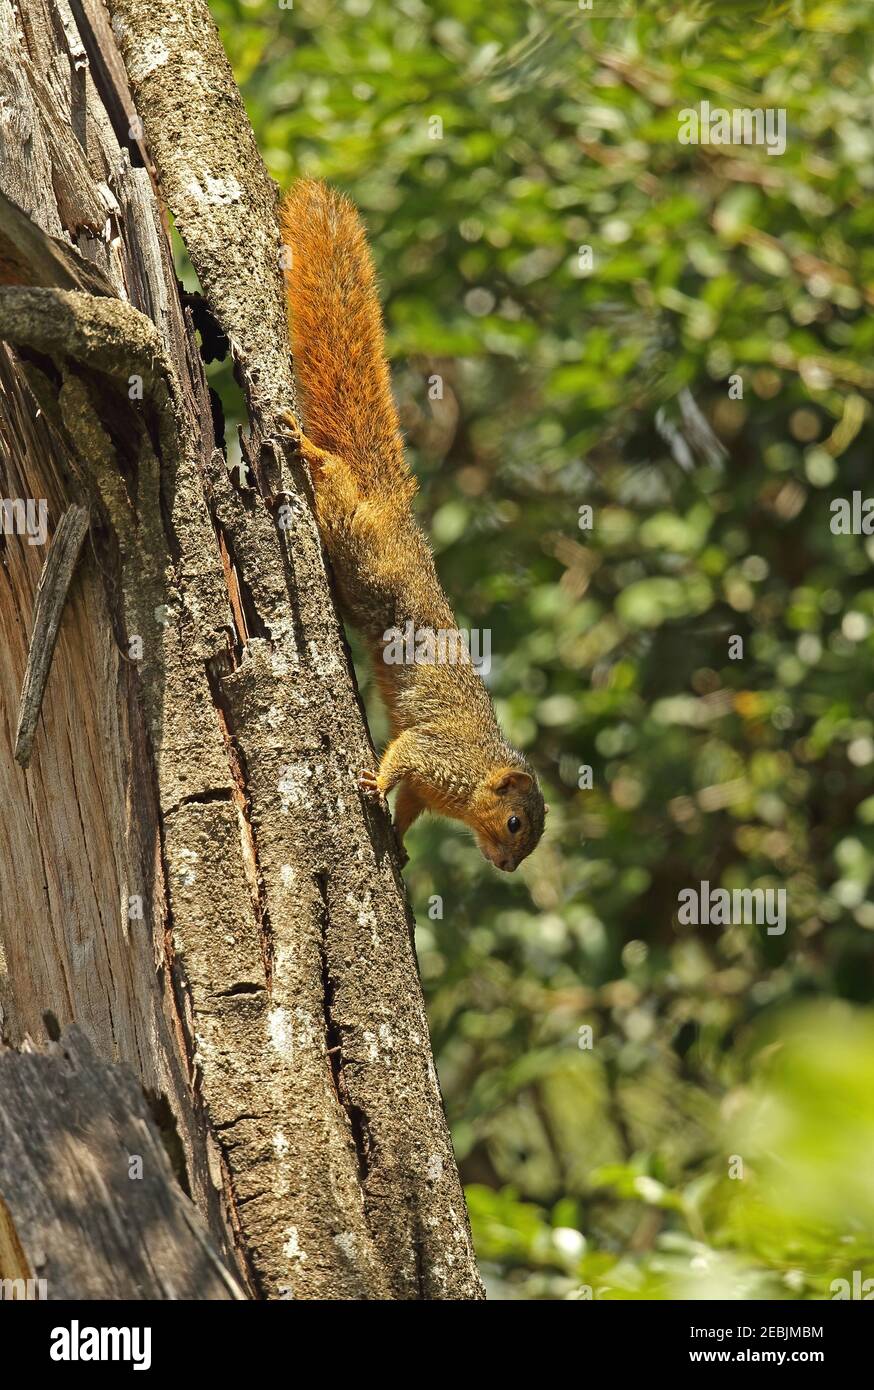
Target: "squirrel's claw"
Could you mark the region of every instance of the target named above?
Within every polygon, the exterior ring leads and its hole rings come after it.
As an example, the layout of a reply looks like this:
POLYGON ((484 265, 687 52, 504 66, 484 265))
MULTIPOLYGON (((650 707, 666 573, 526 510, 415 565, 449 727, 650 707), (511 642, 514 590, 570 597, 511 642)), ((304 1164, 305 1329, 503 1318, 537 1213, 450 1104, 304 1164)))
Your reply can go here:
POLYGON ((371 769, 366 769, 360 772, 358 779, 358 787, 368 799, 375 802, 385 809, 387 805, 386 798, 378 785, 378 774, 371 769))

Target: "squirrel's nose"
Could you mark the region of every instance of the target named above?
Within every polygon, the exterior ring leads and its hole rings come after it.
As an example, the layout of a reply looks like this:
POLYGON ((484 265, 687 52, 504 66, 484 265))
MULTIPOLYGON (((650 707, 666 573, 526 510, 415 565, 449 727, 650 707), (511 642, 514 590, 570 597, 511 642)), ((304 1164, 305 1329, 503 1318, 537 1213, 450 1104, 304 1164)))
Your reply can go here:
POLYGON ((514 860, 508 856, 500 862, 500 868, 505 871, 509 872, 513 872, 516 866, 514 860))

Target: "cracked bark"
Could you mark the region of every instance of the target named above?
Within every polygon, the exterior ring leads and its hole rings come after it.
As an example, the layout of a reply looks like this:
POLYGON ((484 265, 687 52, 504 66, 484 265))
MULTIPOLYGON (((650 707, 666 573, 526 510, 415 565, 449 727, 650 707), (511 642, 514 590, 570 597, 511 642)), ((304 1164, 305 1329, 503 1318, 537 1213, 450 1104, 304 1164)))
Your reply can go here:
POLYGON ((212 1248, 203 1221, 182 1190, 170 1162, 175 1136, 166 1116, 122 1068, 99 1060, 79 1030, 73 1026, 44 1052, 18 1053, 0 1048, 0 1251, 0 1278, 24 1281, 14 1295, 27 1297, 26 1281, 43 1280, 45 1297, 54 1300, 183 1299, 242 1300, 245 1296, 212 1248))
POLYGON ((266 174, 214 26, 200 0, 110 0, 111 26, 99 0, 0 0, 0 186, 13 203, 0 208, 0 494, 48 500, 51 531, 69 504, 88 506, 92 524, 67 601, 27 771, 13 763, 15 718, 43 552, 20 535, 0 536, 0 700, 4 723, 0 791, 8 810, 0 825, 0 998, 6 1040, 45 1039, 44 1011, 83 1027, 102 1058, 125 1063, 172 1114, 184 1157, 186 1181, 218 1247, 252 1294, 312 1298, 481 1298, 482 1292, 434 1067, 394 843, 385 819, 360 802, 356 774, 372 757, 293 440, 282 416, 294 402, 282 294, 275 189, 266 174), (200 279, 206 309, 227 341, 248 409, 243 451, 254 487, 232 481, 217 439, 191 309, 175 281, 165 231, 171 212, 200 279))

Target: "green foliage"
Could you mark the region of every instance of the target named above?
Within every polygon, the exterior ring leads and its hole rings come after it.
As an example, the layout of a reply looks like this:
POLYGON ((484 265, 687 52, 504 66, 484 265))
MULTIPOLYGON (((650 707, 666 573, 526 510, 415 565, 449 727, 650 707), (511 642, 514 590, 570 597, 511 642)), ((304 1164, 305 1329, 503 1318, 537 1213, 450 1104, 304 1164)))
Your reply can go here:
POLYGON ((212 0, 268 166, 283 185, 302 172, 335 181, 363 207, 380 269, 397 393, 421 490, 421 513, 461 625, 492 629, 494 694, 505 730, 538 764, 552 808, 545 842, 515 877, 498 877, 453 827, 433 822, 411 832, 409 880, 440 1073, 484 1271, 498 1297, 741 1297, 828 1298, 832 1278, 874 1275, 874 1027, 873 1023, 874 705, 874 538, 832 533, 830 500, 869 492, 874 376, 874 152, 870 8, 860 0, 734 6, 598 3, 587 13, 568 0, 482 6, 471 0, 297 0, 290 11, 260 0, 212 0), (787 889, 787 928, 679 925, 677 892, 699 884, 787 889), (786 150, 678 143, 678 113, 705 100, 716 106, 786 108, 786 150), (743 659, 729 659, 730 637, 743 638, 743 659))

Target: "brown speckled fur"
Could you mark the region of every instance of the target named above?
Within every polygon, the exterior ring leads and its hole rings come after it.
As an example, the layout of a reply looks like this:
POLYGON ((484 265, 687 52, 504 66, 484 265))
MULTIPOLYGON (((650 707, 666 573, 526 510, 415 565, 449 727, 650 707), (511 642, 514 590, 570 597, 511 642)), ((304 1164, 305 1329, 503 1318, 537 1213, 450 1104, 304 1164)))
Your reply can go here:
POLYGON ((454 616, 437 576, 431 549, 411 510, 416 483, 407 466, 384 353, 382 321, 373 266, 364 229, 352 203, 322 183, 304 180, 295 185, 282 206, 282 238, 293 254, 286 274, 293 348, 306 432, 302 450, 313 480, 319 527, 333 567, 343 608, 368 643, 377 682, 387 707, 393 736, 375 776, 362 773, 362 785, 383 797, 398 785, 395 825, 401 839, 411 822, 426 808, 463 821, 473 829, 483 854, 500 868, 513 869, 539 842, 544 826, 544 800, 529 762, 502 737, 485 685, 469 661, 452 664, 385 664, 383 634, 412 620, 415 628, 456 629, 454 616), (513 815, 521 822, 515 834, 507 826, 513 815))

